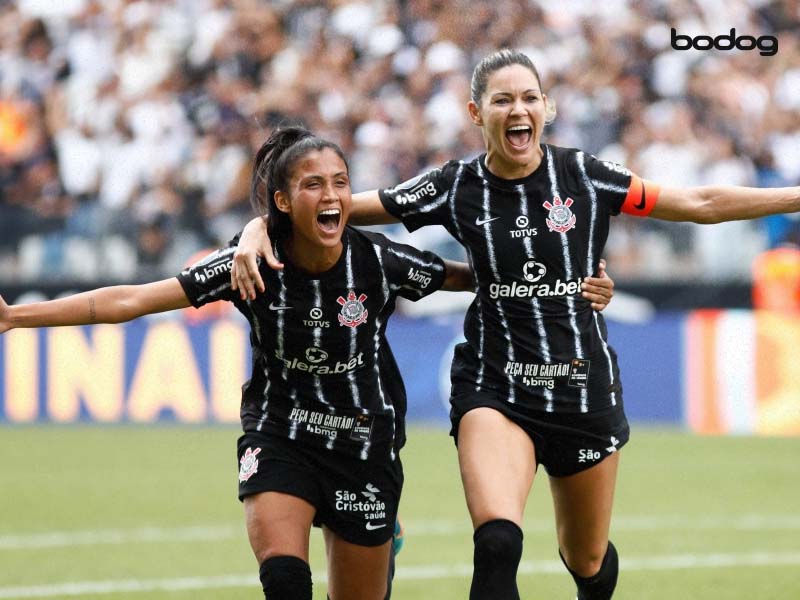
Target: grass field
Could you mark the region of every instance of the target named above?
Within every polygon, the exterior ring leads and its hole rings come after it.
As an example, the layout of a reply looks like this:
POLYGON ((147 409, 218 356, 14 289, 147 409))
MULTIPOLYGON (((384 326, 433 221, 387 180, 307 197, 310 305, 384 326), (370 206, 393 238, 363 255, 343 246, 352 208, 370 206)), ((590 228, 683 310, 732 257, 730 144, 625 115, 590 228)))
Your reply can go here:
MULTIPOLYGON (((235 498, 236 468, 233 445, 239 432, 231 428, 36 427, 0 429, 0 599, 34 598, 151 599, 257 599, 261 597, 256 566, 247 544, 239 502, 235 498)), ((800 439, 701 438, 674 431, 635 427, 632 441, 623 452, 612 536, 621 554, 622 570, 616 600, 726 599, 793 600, 800 598, 800 439)), ((399 559, 394 600, 467 598, 472 550, 471 531, 463 502, 452 444, 443 430, 412 428, 404 457, 407 482, 401 511, 407 527, 406 545, 399 559)), ((546 477, 541 473, 532 493, 525 524, 525 547, 519 580, 523 599, 573 599, 575 590, 557 558, 546 477)), ((315 573, 315 598, 325 599, 324 565, 320 536, 315 534, 312 567, 315 573)))

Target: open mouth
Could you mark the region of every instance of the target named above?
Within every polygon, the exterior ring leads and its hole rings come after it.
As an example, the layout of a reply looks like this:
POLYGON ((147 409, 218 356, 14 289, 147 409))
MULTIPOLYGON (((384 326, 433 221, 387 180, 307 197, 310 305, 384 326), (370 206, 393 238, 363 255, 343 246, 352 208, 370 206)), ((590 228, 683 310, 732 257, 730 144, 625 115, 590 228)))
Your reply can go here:
POLYGON ((505 134, 506 138, 513 147, 518 148, 525 147, 530 141, 532 137, 532 130, 530 126, 526 125, 516 125, 507 129, 505 134))
POLYGON ((321 211, 317 216, 317 223, 322 230, 327 233, 333 233, 337 231, 341 220, 341 210, 338 208, 332 208, 321 211))

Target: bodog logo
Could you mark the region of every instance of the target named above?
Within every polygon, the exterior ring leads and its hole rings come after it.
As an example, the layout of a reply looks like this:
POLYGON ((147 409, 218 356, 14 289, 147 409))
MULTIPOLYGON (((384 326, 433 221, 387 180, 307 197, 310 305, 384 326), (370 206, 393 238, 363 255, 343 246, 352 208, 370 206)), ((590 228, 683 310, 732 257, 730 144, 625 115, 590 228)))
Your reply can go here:
POLYGON ((678 34, 675 28, 671 28, 671 47, 676 50, 683 51, 692 48, 702 51, 706 51, 712 48, 722 51, 728 51, 735 48, 744 51, 748 51, 758 48, 762 56, 774 56, 778 51, 778 39, 773 36, 763 36, 756 38, 749 35, 736 36, 735 28, 731 28, 729 34, 720 35, 713 38, 707 35, 702 35, 694 37, 678 34))

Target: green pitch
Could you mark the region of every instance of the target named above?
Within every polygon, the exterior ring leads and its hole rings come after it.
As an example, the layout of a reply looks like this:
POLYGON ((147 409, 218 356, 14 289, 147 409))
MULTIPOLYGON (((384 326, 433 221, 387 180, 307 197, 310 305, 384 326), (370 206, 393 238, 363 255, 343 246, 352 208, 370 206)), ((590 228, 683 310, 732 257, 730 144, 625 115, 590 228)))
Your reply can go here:
MULTIPOLYGON (((34 428, 0 428, 0 599, 35 598, 152 599, 263 599, 242 522, 241 506, 235 498, 237 468, 234 453, 237 430, 229 428, 38 427, 34 428)), ((672 430, 657 430, 634 426, 632 441, 623 451, 612 536, 621 555, 622 569, 616 600, 736 599, 797 600, 800 590, 800 439, 700 438, 672 430)), ((461 492, 454 449, 444 430, 412 428, 404 455, 406 486, 401 510, 407 530, 405 546, 399 557, 394 600, 462 600, 467 598, 472 548, 470 527, 461 492)), ((524 553, 519 580, 523 599, 574 599, 573 585, 558 561, 546 474, 537 477, 526 516, 524 553)), ((314 534, 312 564, 316 579, 315 598, 325 599, 324 562, 320 535, 314 534)))

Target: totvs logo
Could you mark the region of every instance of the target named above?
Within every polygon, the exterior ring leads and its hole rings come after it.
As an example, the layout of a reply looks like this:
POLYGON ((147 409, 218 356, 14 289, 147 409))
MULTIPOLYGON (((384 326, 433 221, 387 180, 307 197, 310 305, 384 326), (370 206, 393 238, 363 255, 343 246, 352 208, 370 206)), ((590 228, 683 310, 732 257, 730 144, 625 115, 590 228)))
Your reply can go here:
POLYGON ((739 50, 748 51, 757 48, 762 56, 774 56, 778 51, 778 39, 773 36, 763 36, 756 38, 749 35, 736 36, 735 28, 731 28, 729 34, 723 34, 713 38, 707 35, 702 35, 692 38, 691 36, 678 34, 675 28, 671 28, 671 47, 676 50, 683 51, 692 48, 703 51, 713 48, 722 51, 727 51, 735 48, 739 50))

